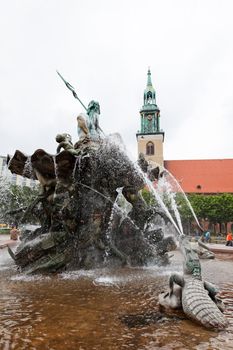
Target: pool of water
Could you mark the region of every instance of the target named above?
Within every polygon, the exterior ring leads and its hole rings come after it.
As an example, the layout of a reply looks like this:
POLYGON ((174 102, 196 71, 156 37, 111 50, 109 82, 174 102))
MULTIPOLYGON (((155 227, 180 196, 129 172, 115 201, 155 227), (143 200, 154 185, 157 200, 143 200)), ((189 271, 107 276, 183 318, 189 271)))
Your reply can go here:
POLYGON ((109 350, 128 349, 152 350, 157 349, 196 349, 200 350, 219 349, 233 349, 233 257, 224 255, 212 260, 206 261, 202 260, 203 276, 211 282, 218 284, 221 289, 221 295, 227 306, 225 313, 230 322, 229 326, 225 331, 217 332, 207 330, 185 318, 181 312, 171 313, 164 317, 159 313, 158 300, 158 293, 168 286, 168 279, 171 272, 182 272, 181 257, 179 251, 175 252, 172 264, 168 267, 126 268, 111 270, 76 271, 59 274, 55 276, 29 276, 18 272, 6 249, 1 249, 0 257, 0 350, 12 349, 19 350, 68 350, 105 349, 109 350))

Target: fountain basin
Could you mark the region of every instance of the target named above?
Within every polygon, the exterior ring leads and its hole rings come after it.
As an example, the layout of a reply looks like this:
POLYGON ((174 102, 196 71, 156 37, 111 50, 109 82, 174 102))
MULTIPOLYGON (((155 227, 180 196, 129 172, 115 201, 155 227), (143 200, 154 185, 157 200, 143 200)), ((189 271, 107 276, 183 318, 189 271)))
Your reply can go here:
POLYGON ((211 282, 217 284, 221 287, 221 295, 226 305, 226 316, 230 323, 229 328, 220 332, 216 332, 205 329, 189 320, 180 312, 175 313, 156 321, 156 317, 160 311, 158 305, 158 295, 162 290, 167 288, 169 275, 173 272, 182 271, 182 257, 179 251, 175 251, 171 265, 166 267, 151 266, 145 267, 84 270, 65 272, 55 275, 29 275, 18 272, 9 256, 1 250, 0 259, 0 282, 1 290, 0 303, 1 307, 0 320, 0 347, 13 350, 26 348, 40 350, 47 348, 61 350, 65 347, 70 350, 75 350, 79 348, 86 349, 145 349, 150 350, 159 349, 231 349, 233 338, 233 275, 228 273, 232 266, 232 257, 219 259, 202 261, 203 275, 211 282))

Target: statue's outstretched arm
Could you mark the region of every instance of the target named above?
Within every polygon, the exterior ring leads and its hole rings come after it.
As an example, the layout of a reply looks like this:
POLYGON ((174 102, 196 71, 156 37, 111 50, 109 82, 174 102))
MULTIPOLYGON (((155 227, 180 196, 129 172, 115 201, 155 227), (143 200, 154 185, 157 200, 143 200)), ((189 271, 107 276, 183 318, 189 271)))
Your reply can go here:
POLYGON ((64 144, 60 143, 57 148, 56 153, 59 153, 61 149, 63 146, 63 145, 64 144))

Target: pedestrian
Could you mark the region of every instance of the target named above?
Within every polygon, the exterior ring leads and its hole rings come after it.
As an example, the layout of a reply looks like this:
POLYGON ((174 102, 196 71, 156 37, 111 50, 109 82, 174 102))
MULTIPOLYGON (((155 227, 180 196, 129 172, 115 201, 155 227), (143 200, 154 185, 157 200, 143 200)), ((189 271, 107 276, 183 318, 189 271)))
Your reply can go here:
POLYGON ((206 231, 204 235, 205 241, 206 243, 210 243, 210 232, 208 231, 206 231))
POLYGON ((10 231, 10 239, 13 240, 18 240, 18 235, 19 237, 20 231, 15 227, 17 226, 13 226, 13 227, 10 231))
POLYGON ((229 231, 226 237, 226 246, 233 246, 232 237, 232 232, 229 231))

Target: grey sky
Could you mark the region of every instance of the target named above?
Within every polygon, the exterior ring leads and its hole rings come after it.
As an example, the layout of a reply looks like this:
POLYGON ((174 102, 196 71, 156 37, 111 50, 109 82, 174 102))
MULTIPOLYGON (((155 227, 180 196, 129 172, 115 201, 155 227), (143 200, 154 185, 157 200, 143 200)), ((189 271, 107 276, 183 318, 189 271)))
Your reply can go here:
POLYGON ((73 0, 2 0, 0 15, 0 155, 5 155, 19 149, 27 154, 31 154, 38 148, 42 148, 51 153, 55 153, 56 147, 55 137, 57 133, 67 132, 72 135, 73 141, 77 141, 76 124, 76 115, 84 110, 56 74, 56 68, 76 88, 76 92, 86 105, 92 99, 99 100, 101 109, 101 126, 107 133, 120 132, 130 153, 135 157, 137 149, 135 135, 140 125, 139 111, 143 102, 143 91, 146 85, 147 69, 150 65, 152 76, 152 81, 157 93, 157 103, 161 110, 161 126, 165 132, 164 155, 166 159, 233 158, 233 23, 232 19, 233 1, 195 0, 150 0, 146 1, 128 0, 107 1, 73 0))

